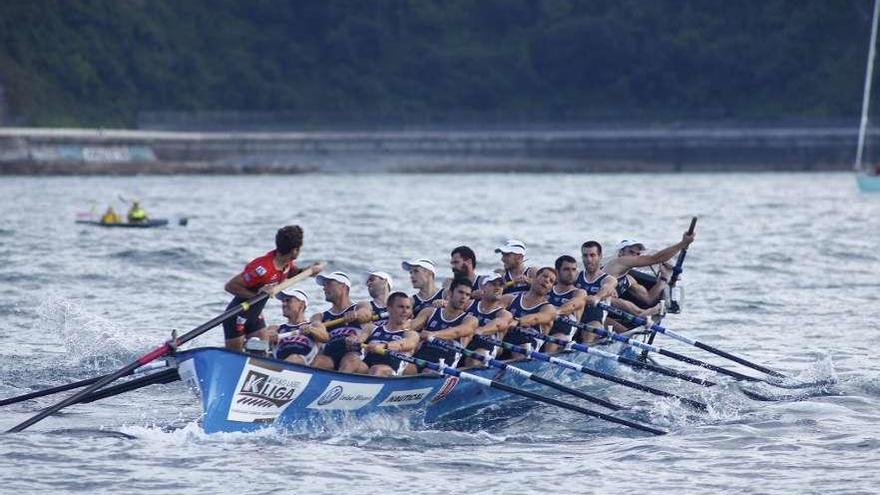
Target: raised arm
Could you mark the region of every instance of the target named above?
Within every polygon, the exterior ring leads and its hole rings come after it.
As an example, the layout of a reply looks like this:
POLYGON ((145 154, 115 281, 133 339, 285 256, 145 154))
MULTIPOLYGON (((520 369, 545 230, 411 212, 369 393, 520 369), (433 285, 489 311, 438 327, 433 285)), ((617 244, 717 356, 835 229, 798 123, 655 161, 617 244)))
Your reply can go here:
POLYGON ((677 243, 660 250, 650 255, 628 256, 621 256, 614 259, 606 266, 606 272, 616 276, 631 268, 646 266, 662 263, 667 261, 681 250, 688 247, 695 239, 695 234, 690 234, 686 232, 682 235, 682 240, 677 243))
POLYGON ((421 332, 425 327, 435 308, 431 307, 428 307, 421 310, 415 318, 411 321, 410 329, 416 332, 421 332))

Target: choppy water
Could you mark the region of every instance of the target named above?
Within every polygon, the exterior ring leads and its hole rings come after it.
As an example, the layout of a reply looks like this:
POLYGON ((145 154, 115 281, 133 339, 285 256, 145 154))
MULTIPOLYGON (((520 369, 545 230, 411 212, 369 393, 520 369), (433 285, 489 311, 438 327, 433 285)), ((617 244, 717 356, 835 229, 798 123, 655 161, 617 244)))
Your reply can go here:
MULTIPOLYGON (((699 215, 698 236, 685 264, 685 312, 666 320, 667 326, 809 380, 833 378, 836 383, 775 402, 747 400, 734 386, 708 393, 668 380, 651 379, 652 384, 712 401, 712 412, 703 415, 622 387, 590 386, 616 401, 634 406, 635 414, 672 431, 655 438, 547 407, 514 402, 428 429, 394 415, 307 431, 206 435, 197 428, 198 406, 180 383, 152 387, 69 409, 18 434, 0 435, 0 487, 2 492, 251 493, 489 492, 494 493, 669 493, 876 493, 880 474, 880 366, 875 358, 880 287, 880 198, 858 194, 851 176, 843 174, 736 174, 728 175, 439 175, 75 178, 2 178, 0 187, 0 398, 116 370, 165 340, 172 329, 188 330, 222 312, 228 299, 222 286, 246 261, 269 250, 278 226, 299 222, 307 232, 301 260, 327 259, 331 268, 358 274, 371 268, 389 271, 409 290, 399 264, 404 257, 427 256, 444 263, 451 248, 462 243, 474 247, 483 271, 499 266, 492 247, 509 236, 526 240, 533 265, 549 263, 560 253, 577 254, 580 243, 592 237, 608 246, 633 236, 657 248, 677 240, 692 215, 699 215), (109 230, 74 225, 76 213, 119 195, 141 198, 153 216, 190 216, 189 226, 139 231, 109 230)), ((4 407, 0 427, 5 430, 61 398, 55 396, 4 407)), ((662 337, 657 341, 673 350, 721 362, 662 337)), ((197 339, 198 344, 219 345, 222 340, 219 329, 197 339)), ((281 320, 274 301, 266 309, 271 322, 281 320)), ((318 287, 306 284, 309 294, 320 300, 318 287)), ((761 388, 782 398, 789 391, 761 388)), ((354 295, 366 296, 361 283, 354 295)))

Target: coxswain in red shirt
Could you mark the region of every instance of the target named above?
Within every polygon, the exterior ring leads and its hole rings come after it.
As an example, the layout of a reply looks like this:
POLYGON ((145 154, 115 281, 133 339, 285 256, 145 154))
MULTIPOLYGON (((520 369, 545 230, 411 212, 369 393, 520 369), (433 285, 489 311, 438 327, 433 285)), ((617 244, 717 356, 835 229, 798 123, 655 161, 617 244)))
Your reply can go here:
MULTIPOLYGON (((276 249, 249 262, 241 273, 229 280, 224 289, 235 296, 226 309, 233 308, 286 279, 298 274, 304 270, 297 267, 295 261, 300 252, 303 240, 303 230, 299 225, 284 227, 278 230, 275 240, 276 249)), ((254 305, 247 310, 223 322, 226 349, 241 351, 246 339, 255 336, 263 338, 262 332, 266 325, 261 313, 268 298, 254 305)), ((321 264, 316 263, 305 269, 312 271, 311 276, 317 275, 321 269, 321 264)))

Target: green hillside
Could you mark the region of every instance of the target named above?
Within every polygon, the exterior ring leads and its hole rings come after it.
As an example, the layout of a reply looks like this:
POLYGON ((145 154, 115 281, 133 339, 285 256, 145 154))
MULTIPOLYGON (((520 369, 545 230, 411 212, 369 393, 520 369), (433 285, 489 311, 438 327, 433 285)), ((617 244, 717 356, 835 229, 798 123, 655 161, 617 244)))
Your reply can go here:
POLYGON ((424 121, 467 119, 544 121, 582 119, 700 119, 857 118, 870 26, 871 0, 782 1, 632 0, 453 0, 317 1, 147 0, 87 1, 7 0, 0 8, 0 83, 5 91, 8 124, 132 126, 141 111, 285 111, 307 120, 424 121))

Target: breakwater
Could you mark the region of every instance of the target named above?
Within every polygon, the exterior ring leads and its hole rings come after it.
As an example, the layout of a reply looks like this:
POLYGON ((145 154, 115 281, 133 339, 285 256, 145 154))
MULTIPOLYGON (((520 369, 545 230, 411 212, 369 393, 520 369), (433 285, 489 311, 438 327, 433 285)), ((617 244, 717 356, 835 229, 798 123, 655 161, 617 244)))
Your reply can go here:
POLYGON ((855 127, 715 127, 694 125, 666 127, 586 128, 537 130, 418 130, 271 132, 189 132, 89 129, 0 128, 0 174, 100 174, 235 173, 454 172, 517 171, 530 172, 553 171, 606 173, 610 172, 781 171, 850 170, 857 138, 855 127))

